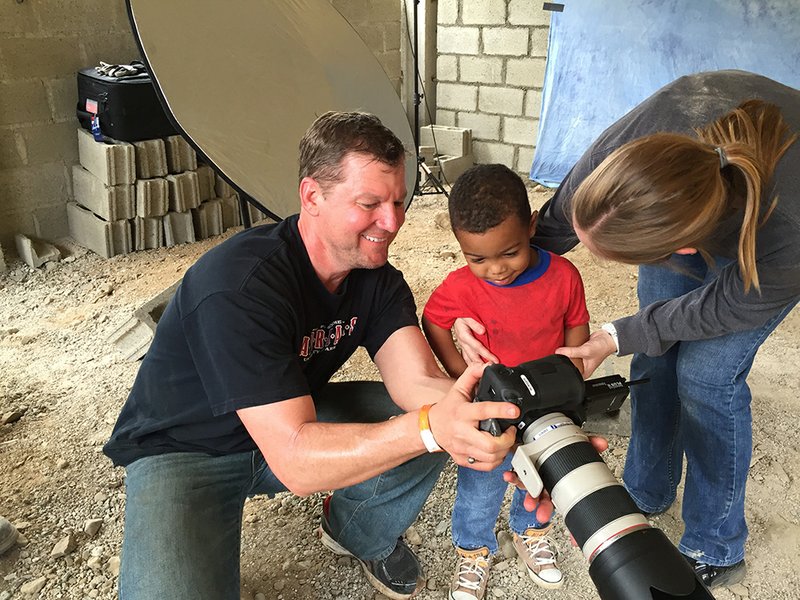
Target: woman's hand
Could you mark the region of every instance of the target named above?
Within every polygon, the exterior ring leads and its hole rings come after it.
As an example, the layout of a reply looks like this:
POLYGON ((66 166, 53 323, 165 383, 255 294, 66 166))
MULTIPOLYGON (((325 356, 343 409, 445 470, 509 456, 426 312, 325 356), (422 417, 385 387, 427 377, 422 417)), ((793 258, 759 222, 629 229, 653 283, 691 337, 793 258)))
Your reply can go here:
POLYGON ((489 363, 495 364, 499 362, 498 358, 493 354, 475 338, 475 335, 483 335, 485 332, 485 328, 481 323, 474 319, 467 317, 456 319, 453 329, 456 338, 461 349, 461 353, 465 361, 468 365, 489 363))
POLYGON ((561 347, 556 349, 555 352, 572 359, 581 359, 583 362, 583 377, 588 378, 606 358, 617 352, 617 348, 610 334, 604 330, 598 330, 591 334, 588 340, 582 345, 575 347, 561 347))

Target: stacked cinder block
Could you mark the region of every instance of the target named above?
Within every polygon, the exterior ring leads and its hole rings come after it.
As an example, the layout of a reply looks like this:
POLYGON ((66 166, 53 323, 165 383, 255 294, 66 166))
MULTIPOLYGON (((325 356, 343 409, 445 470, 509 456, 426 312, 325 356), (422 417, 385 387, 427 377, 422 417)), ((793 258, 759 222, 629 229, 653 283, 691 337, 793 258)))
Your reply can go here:
POLYGON ((198 165, 195 150, 180 136, 129 143, 111 140, 105 143, 97 143, 89 132, 78 128, 79 165, 73 166, 73 187, 75 202, 68 206, 70 233, 79 243, 108 258, 117 254, 190 242, 219 234, 231 227, 241 225, 237 193, 208 165, 198 165))
POLYGON ((132 243, 130 219, 134 217, 133 187, 136 177, 136 168, 134 146, 125 142, 97 143, 88 131, 78 128, 78 145, 80 166, 75 166, 73 173, 75 202, 69 203, 67 207, 70 234, 76 241, 104 257, 109 258, 114 255, 128 253, 133 249, 132 243))
POLYGON ((441 177, 445 183, 453 184, 460 174, 474 164, 472 145, 472 130, 463 128, 439 125, 428 125, 420 128, 419 144, 420 142, 419 152, 434 175, 441 177))

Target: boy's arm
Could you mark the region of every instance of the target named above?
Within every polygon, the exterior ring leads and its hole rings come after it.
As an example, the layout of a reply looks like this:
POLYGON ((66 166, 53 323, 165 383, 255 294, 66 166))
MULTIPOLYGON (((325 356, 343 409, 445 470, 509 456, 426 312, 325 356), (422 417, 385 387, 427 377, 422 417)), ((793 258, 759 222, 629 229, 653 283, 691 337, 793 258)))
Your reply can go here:
MULTIPOLYGON (((565 328, 564 339, 564 347, 578 347, 585 343, 589 338, 589 324, 585 324, 570 328, 565 328)), ((579 358, 572 358, 570 359, 580 371, 583 375, 584 369, 583 360, 579 358)))
POLYGON ((451 331, 443 328, 430 322, 424 315, 421 320, 423 330, 434 353, 440 361, 449 375, 455 378, 459 377, 466 369, 467 365, 454 343, 451 331))

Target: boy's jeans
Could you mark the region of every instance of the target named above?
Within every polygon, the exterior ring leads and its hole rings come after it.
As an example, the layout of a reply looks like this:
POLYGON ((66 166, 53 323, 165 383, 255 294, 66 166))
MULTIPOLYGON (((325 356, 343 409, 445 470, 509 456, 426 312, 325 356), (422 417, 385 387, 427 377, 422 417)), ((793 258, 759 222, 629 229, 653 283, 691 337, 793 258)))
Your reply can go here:
MULTIPOLYGON (((503 463, 492 471, 483 472, 465 467, 458 467, 458 473, 456 499, 452 514, 452 536, 454 545, 463 549, 472 550, 487 546, 491 555, 497 553, 498 545, 495 533, 495 526, 508 484, 503 479, 503 472, 510 470, 513 453, 509 453, 503 463)), ((547 525, 538 522, 534 512, 529 512, 522 506, 526 491, 515 489, 510 509, 509 524, 512 531, 519 534, 531 527, 540 528, 547 525)))
MULTIPOLYGON (((683 505, 684 534, 679 545, 680 552, 705 563, 721 566, 735 564, 743 558, 747 530, 744 511, 745 489, 752 449, 751 396, 746 380, 759 347, 797 302, 796 301, 759 328, 704 340, 679 342, 662 356, 635 355, 631 365, 631 379, 650 377, 650 384, 632 388, 632 433, 624 473, 624 484, 642 511, 663 512, 673 503, 682 473, 682 458, 686 454, 687 468, 683 505)), ((699 255, 672 257, 682 267, 699 278, 661 266, 642 266, 639 270, 638 291, 641 308, 657 300, 680 296, 713 280, 718 274, 707 266, 699 255)), ((717 269, 730 261, 717 258, 717 269)))
MULTIPOLYGON (((173 453, 139 459, 127 467, 125 529, 119 587, 121 600, 152 600, 156 598, 175 600, 240 600, 239 560, 243 505, 247 497, 256 494, 273 494, 287 490, 274 476, 258 451, 216 457, 198 453, 173 453)), ((393 551, 397 539, 413 523, 432 489, 448 457, 442 453, 423 455, 368 481, 337 491, 330 504, 329 522, 338 542, 362 559, 383 559, 393 551)), ((379 422, 402 412, 391 400, 382 384, 370 382, 349 382, 329 385, 317 398, 317 420, 329 422, 379 422)), ((308 536, 297 540, 298 545, 318 544, 310 531, 308 536)))

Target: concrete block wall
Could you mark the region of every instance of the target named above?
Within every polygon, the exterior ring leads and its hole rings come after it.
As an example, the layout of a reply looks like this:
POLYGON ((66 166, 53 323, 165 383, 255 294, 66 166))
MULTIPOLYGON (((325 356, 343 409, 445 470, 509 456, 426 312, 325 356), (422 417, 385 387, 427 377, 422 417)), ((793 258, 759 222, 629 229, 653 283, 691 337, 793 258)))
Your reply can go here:
POLYGON ((528 0, 439 0, 437 18, 437 93, 436 124, 472 128, 473 152, 476 163, 502 163, 523 174, 529 173, 535 151, 549 29, 549 12, 541 10, 542 4, 528 0))
MULTIPOLYGON (((6 0, 0 4, 0 244, 8 255, 14 252, 14 234, 21 233, 51 240, 68 234, 67 203, 74 200, 71 167, 79 161, 75 140, 77 91, 76 70, 99 62, 124 63, 139 57, 126 12, 124 0, 83 0, 79 2, 43 2, 6 0)), ((398 0, 334 0, 333 4, 348 20, 377 57, 396 89, 400 88, 401 5, 398 0)))
POLYGON ((78 162, 78 151, 75 139, 77 94, 75 73, 78 69, 99 62, 127 62, 139 56, 128 22, 124 0, 84 0, 80 2, 0 2, 0 242, 7 250, 13 247, 14 234, 21 233, 51 240, 67 234, 66 204, 72 199, 72 165, 78 162))

